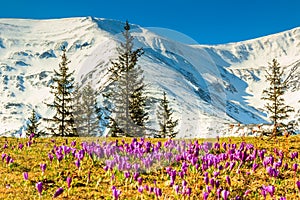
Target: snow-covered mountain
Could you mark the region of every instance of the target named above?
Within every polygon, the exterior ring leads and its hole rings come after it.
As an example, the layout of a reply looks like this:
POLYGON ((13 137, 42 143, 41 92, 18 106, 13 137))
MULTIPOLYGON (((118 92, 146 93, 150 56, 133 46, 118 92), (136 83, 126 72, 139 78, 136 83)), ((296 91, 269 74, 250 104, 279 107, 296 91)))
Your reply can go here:
MULTIPOLYGON (((262 91, 266 86, 264 75, 267 65, 273 58, 277 58, 280 64, 285 67, 287 72, 300 61, 300 28, 295 29, 269 36, 242 42, 219 45, 187 45, 157 34, 148 29, 135 25, 131 25, 132 33, 136 47, 143 47, 145 53, 138 62, 144 71, 151 110, 150 124, 153 129, 157 128, 155 115, 156 103, 162 96, 163 91, 166 91, 171 102, 171 106, 175 112, 175 118, 179 119, 179 137, 207 137, 216 135, 224 128, 224 124, 237 123, 243 123, 250 124, 267 122, 267 115, 262 110, 264 102, 260 100, 262 91)), ((100 91, 104 89, 107 82, 107 70, 110 65, 110 60, 116 58, 116 48, 122 39, 121 32, 125 23, 114 20, 88 17, 84 18, 75 18, 47 20, 0 19, 0 135, 13 135, 21 133, 33 107, 43 117, 48 117, 53 113, 43 103, 50 102, 52 97, 49 91, 53 69, 57 69, 60 61, 61 47, 65 46, 67 50, 67 56, 70 60, 70 68, 75 71, 77 81, 83 84, 92 81, 94 88, 100 91)), ((287 93, 285 100, 298 111, 299 109, 299 69, 295 72, 290 89, 287 93)))

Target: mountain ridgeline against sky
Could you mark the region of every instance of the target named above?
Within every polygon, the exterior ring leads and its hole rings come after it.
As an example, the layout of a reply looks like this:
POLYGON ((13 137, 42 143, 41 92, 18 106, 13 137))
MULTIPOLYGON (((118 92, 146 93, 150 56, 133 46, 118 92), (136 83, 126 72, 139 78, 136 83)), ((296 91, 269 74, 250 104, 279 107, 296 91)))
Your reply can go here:
MULTIPOLYGON (((165 36, 160 36, 148 29, 135 25, 131 25, 131 33, 134 38, 134 48, 143 48, 144 52, 137 64, 144 70, 144 79, 147 90, 149 113, 149 118, 147 126, 154 130, 159 130, 155 113, 163 92, 167 93, 170 106, 173 110, 173 118, 178 120, 178 137, 207 137, 216 136, 224 128, 224 124, 236 123, 251 124, 268 123, 268 118, 263 109, 264 103, 261 99, 262 91, 266 88, 265 72, 269 62, 276 58, 285 71, 287 77, 290 70, 300 62, 300 28, 252 40, 235 43, 216 45, 189 45, 178 42, 165 36)), ((111 61, 117 58, 117 47, 123 39, 121 34, 125 23, 114 20, 87 17, 85 18, 75 18, 47 20, 0 19, 0 117, 0 135, 14 135, 22 133, 33 109, 43 118, 48 118, 56 114, 44 104, 53 101, 49 86, 53 83, 53 70, 58 68, 62 53, 61 46, 65 46, 68 59, 72 62, 68 64, 71 71, 75 70, 76 81, 81 86, 89 84, 97 91, 99 104, 103 101, 101 93, 106 90, 109 83, 108 69, 111 65, 111 61)), ((300 69, 296 68, 285 96, 286 102, 296 110, 291 114, 291 118, 298 119, 300 88, 299 81, 300 69)), ((45 122, 41 122, 41 128, 46 127, 45 122)), ((101 129, 105 135, 105 130, 101 129)))

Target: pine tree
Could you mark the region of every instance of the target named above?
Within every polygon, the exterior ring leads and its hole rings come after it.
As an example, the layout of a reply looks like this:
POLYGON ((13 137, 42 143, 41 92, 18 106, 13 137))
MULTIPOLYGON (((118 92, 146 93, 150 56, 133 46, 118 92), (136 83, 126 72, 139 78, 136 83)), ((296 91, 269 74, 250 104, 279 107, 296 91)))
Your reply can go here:
POLYGON ((59 65, 59 71, 54 70, 54 75, 53 79, 54 84, 50 86, 51 88, 51 92, 54 96, 54 100, 52 104, 47 104, 48 106, 56 111, 55 115, 50 119, 45 119, 52 124, 48 129, 53 136, 58 136, 69 137, 78 136, 74 120, 74 94, 73 96, 74 88, 74 76, 73 78, 74 71, 70 73, 68 66, 69 62, 66 56, 66 52, 65 48, 62 48, 63 53, 61 62, 59 65))
POLYGON ((157 116, 160 129, 158 132, 159 133, 154 135, 156 136, 154 137, 163 138, 169 137, 167 138, 175 138, 178 132, 175 132, 174 130, 178 124, 178 120, 173 120, 172 116, 173 114, 173 112, 171 108, 169 108, 169 102, 166 96, 166 92, 164 92, 163 95, 163 100, 162 98, 158 107, 157 116))
POLYGON ((122 135, 127 136, 145 136, 145 124, 148 118, 148 114, 146 111, 146 103, 145 88, 143 74, 143 70, 137 65, 138 59, 143 53, 142 47, 133 51, 133 38, 130 33, 130 26, 127 21, 124 30, 123 35, 126 41, 120 45, 117 49, 119 55, 117 60, 112 62, 112 66, 109 70, 111 83, 109 86, 108 92, 104 95, 112 105, 110 109, 111 114, 109 118, 110 122, 109 126, 111 135, 116 136, 122 135))
POLYGON ((30 136, 33 132, 36 138, 37 137, 41 136, 41 132, 38 130, 38 126, 41 124, 38 122, 38 116, 37 116, 35 111, 33 108, 31 115, 31 117, 27 120, 29 120, 29 124, 27 126, 26 132, 26 136, 30 136))
POLYGON ((73 111, 74 120, 76 131, 78 135, 79 137, 83 131, 82 128, 81 123, 82 125, 81 108, 81 98, 82 96, 80 92, 80 88, 78 83, 75 83, 74 86, 73 96, 74 98, 74 113, 73 111))
POLYGON ((108 121, 106 117, 107 115, 107 110, 101 105, 97 102, 96 102, 95 106, 95 110, 96 114, 99 124, 100 128, 99 126, 99 132, 102 137, 105 130, 108 125, 108 121))
POLYGON ((269 66, 267 72, 266 70, 267 75, 265 76, 268 83, 269 83, 269 87, 267 89, 263 90, 263 95, 262 100, 269 102, 264 105, 266 109, 269 113, 269 117, 271 120, 274 127, 273 135, 275 136, 279 134, 279 128, 283 125, 282 120, 286 119, 289 117, 288 113, 294 111, 292 107, 286 105, 283 96, 285 92, 287 89, 287 84, 283 81, 283 77, 284 71, 280 66, 276 59, 273 59, 272 63, 269 63, 269 66))
POLYGON ((77 127, 76 126, 77 131, 80 136, 94 136, 98 135, 100 130, 99 127, 99 122, 101 118, 101 115, 97 115, 102 112, 101 111, 100 107, 97 106, 97 98, 95 90, 92 87, 90 83, 88 83, 83 89, 79 91, 79 89, 77 86, 76 93, 76 103, 75 120, 77 127))

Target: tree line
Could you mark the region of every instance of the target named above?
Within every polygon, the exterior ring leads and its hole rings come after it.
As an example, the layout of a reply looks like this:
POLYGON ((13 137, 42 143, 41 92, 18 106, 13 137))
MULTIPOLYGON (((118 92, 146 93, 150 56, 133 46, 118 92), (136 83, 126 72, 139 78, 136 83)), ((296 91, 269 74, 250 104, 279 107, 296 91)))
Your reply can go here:
POLYGON ((51 86, 51 93, 54 97, 52 102, 46 105, 56 113, 50 118, 42 118, 47 122, 48 126, 46 131, 40 131, 38 127, 40 122, 35 110, 32 110, 32 114, 29 118, 26 133, 28 136, 34 133, 36 137, 45 135, 57 137, 96 136, 100 134, 100 127, 104 126, 109 129, 109 136, 144 137, 167 137, 171 138, 175 137, 177 133, 176 128, 178 124, 178 120, 173 119, 173 111, 170 107, 166 92, 164 91, 157 110, 157 120, 160 128, 153 133, 149 134, 147 123, 149 119, 149 114, 150 108, 147 104, 146 86, 144 82, 144 77, 142 68, 138 65, 138 61, 144 52, 142 48, 134 49, 133 38, 130 32, 130 24, 126 22, 122 33, 125 41, 121 42, 117 49, 118 56, 115 60, 111 61, 111 65, 108 70, 109 74, 109 83, 101 95, 105 98, 101 106, 97 100, 98 93, 92 86, 90 82, 80 86, 75 82, 74 75, 74 71, 70 72, 68 65, 70 62, 67 57, 65 48, 63 46, 61 59, 58 70, 54 70, 53 83, 51 86))

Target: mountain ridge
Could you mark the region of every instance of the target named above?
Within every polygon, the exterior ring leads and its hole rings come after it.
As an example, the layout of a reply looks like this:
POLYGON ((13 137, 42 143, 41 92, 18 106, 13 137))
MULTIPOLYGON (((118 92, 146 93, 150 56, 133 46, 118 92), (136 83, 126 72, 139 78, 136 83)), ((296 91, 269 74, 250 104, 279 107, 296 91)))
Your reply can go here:
MULTIPOLYGON (((188 45, 160 36, 149 29, 132 24, 132 33, 136 47, 143 47, 145 52, 139 62, 145 73, 145 81, 150 85, 148 92, 152 106, 150 124, 152 128, 157 128, 156 120, 154 115, 157 101, 163 90, 167 92, 175 112, 175 116, 179 121, 179 137, 213 137, 223 130, 226 124, 235 123, 267 123, 267 115, 262 110, 264 102, 260 100, 266 66, 273 58, 277 58, 281 64, 285 66, 299 60, 300 52, 297 47, 300 46, 300 27, 272 35, 240 42, 217 45, 188 45)), ((116 58, 116 48, 122 39, 121 32, 125 23, 115 20, 91 17, 38 20, 16 19, 0 19, 0 82, 1 106, 0 119, 1 123, 0 134, 15 136, 24 132, 26 121, 32 108, 36 108, 37 112, 44 117, 49 116, 53 113, 42 103, 52 100, 47 86, 51 83, 52 70, 58 67, 61 46, 65 46, 67 50, 67 56, 71 61, 70 68, 76 72, 76 79, 83 84, 92 79, 94 88, 102 90, 107 80, 107 69, 111 60, 116 58), (35 99, 42 95, 43 99, 35 99)), ((286 96, 288 102, 298 110, 297 98, 299 94, 299 89, 296 78, 294 91, 289 91, 286 96)), ((299 117, 296 113, 293 117, 299 117)), ((101 96, 98 101, 102 101, 101 96)), ((291 66, 286 68, 290 70, 291 66)))

